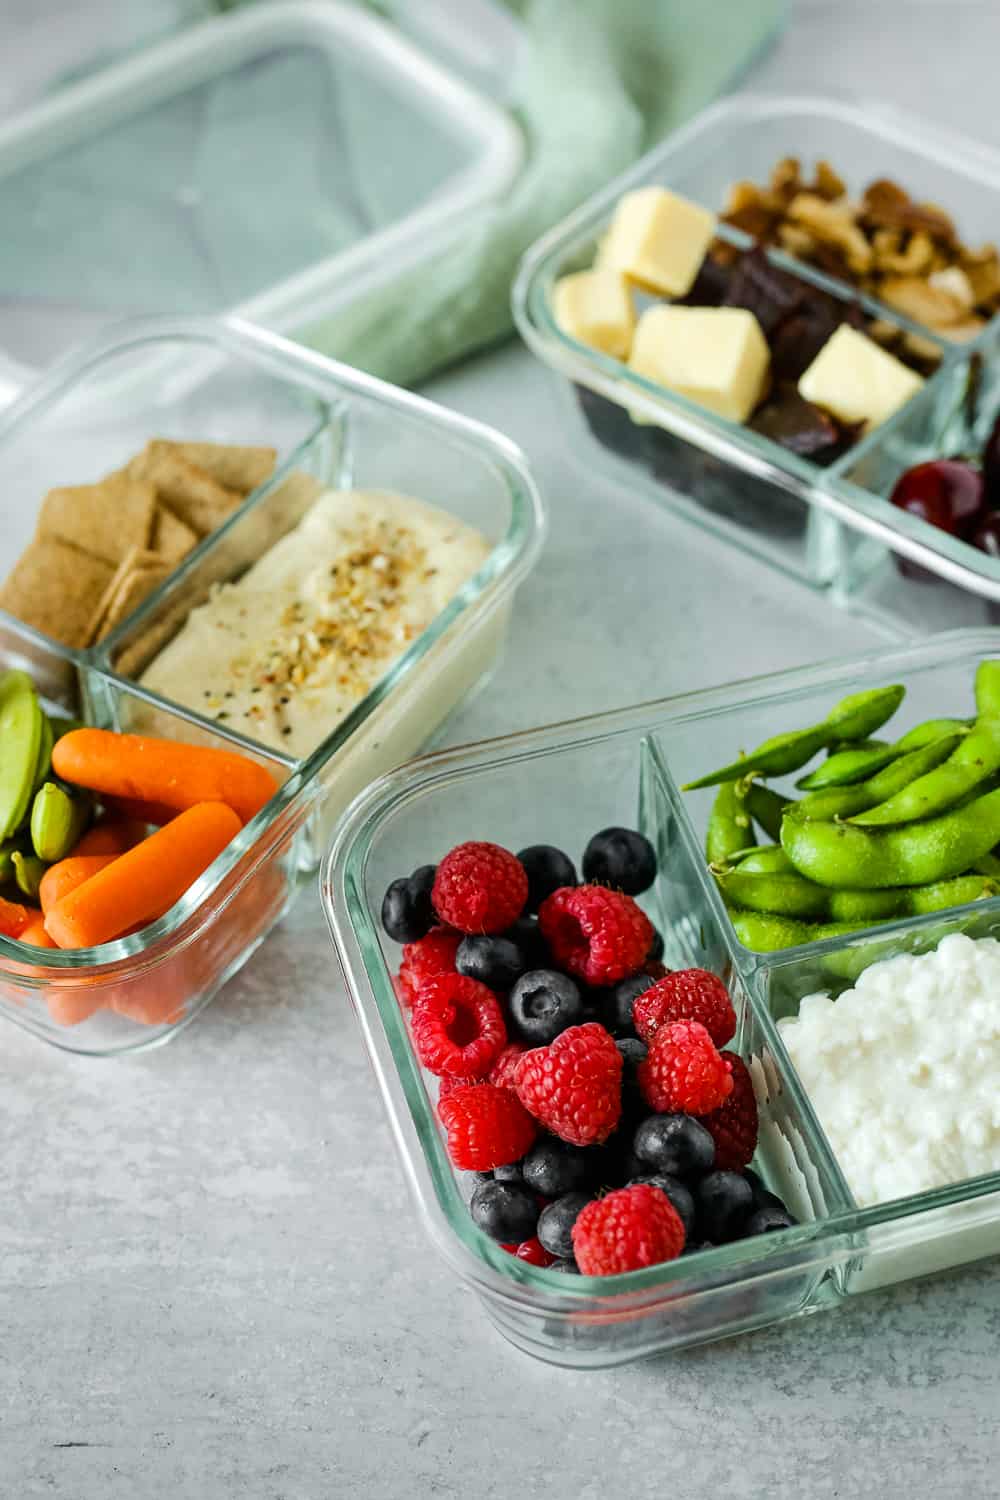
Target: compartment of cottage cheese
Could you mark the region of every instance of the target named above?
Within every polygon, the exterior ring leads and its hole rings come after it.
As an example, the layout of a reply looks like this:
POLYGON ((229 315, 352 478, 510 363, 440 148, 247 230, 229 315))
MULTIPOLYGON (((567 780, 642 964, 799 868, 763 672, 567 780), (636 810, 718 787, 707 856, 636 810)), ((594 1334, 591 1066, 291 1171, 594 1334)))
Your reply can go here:
POLYGON ((942 939, 933 951, 918 955, 904 954, 872 964, 836 999, 822 992, 802 998, 797 1015, 778 1021, 779 1032, 855 1200, 862 1209, 909 1198, 893 1221, 872 1227, 847 1278, 846 1290, 858 1291, 939 1270, 1000 1251, 1000 1188, 944 1207, 920 1211, 914 1196, 1000 1172, 1000 942, 990 936, 974 939, 957 932, 942 939))

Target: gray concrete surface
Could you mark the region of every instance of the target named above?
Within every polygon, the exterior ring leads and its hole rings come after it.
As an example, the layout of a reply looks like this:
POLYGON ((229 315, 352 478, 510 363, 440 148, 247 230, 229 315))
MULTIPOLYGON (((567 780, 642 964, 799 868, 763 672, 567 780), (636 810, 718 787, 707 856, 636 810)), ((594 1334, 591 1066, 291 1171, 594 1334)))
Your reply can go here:
MULTIPOLYGON (((6 1026, 0 1056, 0 1134, 4 1187, 0 1224, 0 1494, 7 1500, 56 1495, 74 1500, 294 1500, 546 1496, 553 1500, 598 1500, 602 1495, 835 1497, 958 1494, 976 1500, 997 1495, 996 1390, 1000 1279, 995 1264, 869 1297, 823 1318, 608 1373, 575 1374, 538 1365, 505 1346, 435 1257, 417 1224, 313 894, 197 1023, 173 1045, 144 1059, 106 1064, 69 1059, 6 1026)), ((449 732, 454 741, 859 647, 871 633, 574 464, 544 374, 512 347, 435 383, 437 397, 506 428, 532 455, 553 507, 553 540, 517 611, 509 656, 490 693, 468 707, 449 732), (613 588, 603 557, 615 545, 613 588)), ((1000 16, 992 0, 943 4, 828 0, 800 5, 788 36, 751 79, 759 86, 846 88, 892 99, 992 140, 1000 16)))

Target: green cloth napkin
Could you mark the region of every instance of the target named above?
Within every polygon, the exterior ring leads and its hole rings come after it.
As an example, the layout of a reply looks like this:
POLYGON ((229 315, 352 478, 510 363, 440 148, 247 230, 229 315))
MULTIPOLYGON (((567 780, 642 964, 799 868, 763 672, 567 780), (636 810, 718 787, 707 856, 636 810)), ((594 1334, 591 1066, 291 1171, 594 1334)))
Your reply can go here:
POLYGON ((663 136, 720 93, 775 33, 786 12, 786 0, 507 0, 522 16, 527 39, 510 103, 527 141, 526 164, 506 201, 484 212, 476 228, 432 263, 407 274, 300 334, 304 342, 399 384, 414 385, 434 371, 510 333, 510 288, 522 253, 541 234, 663 136))

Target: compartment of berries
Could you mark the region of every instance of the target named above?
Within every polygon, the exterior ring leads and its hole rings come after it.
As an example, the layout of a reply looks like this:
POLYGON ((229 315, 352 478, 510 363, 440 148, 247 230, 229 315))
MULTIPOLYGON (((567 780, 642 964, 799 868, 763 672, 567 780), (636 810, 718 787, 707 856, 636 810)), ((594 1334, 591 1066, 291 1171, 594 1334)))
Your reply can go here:
POLYGON ((386 934, 404 946, 395 988, 408 1017, 414 1050, 424 1068, 438 1079, 438 1113, 453 1166, 474 1176, 468 1208, 475 1225, 523 1262, 555 1272, 599 1276, 630 1271, 708 1247, 788 1227, 795 1220, 749 1166, 757 1147, 758 1119, 752 1079, 742 1059, 730 1049, 738 1021, 726 986, 702 968, 668 972, 662 964, 663 940, 636 899, 655 884, 658 860, 649 841, 636 830, 608 827, 589 840, 578 869, 564 851, 542 843, 515 854, 492 842, 470 841, 389 886, 381 910, 386 934))

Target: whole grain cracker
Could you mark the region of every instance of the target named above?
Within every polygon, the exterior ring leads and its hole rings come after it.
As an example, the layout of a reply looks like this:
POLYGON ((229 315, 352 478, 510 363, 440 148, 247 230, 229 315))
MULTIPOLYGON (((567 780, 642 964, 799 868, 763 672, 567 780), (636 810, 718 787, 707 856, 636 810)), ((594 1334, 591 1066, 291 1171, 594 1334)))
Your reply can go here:
POLYGON ((207 473, 218 483, 245 495, 263 484, 273 472, 277 458, 277 450, 271 447, 235 445, 196 441, 175 441, 167 439, 151 439, 144 452, 153 458, 164 455, 181 457, 207 473))
POLYGON ((55 488, 49 491, 42 503, 37 524, 37 536, 61 540, 114 566, 133 547, 147 547, 152 532, 157 503, 155 487, 150 483, 122 469, 93 484, 55 488))
POLYGON ((150 445, 127 466, 133 475, 151 482, 155 487, 160 501, 202 538, 218 528, 243 501, 242 493, 220 484, 211 475, 175 451, 161 447, 155 451, 150 445))
POLYGON ((199 540, 198 533, 165 506, 158 504, 149 545, 152 552, 165 562, 176 565, 192 550, 199 540))
POLYGON ((0 589, 0 605, 23 622, 45 633, 67 646, 81 648, 88 644, 95 599, 102 597, 115 571, 108 562, 58 538, 35 536, 0 589))

